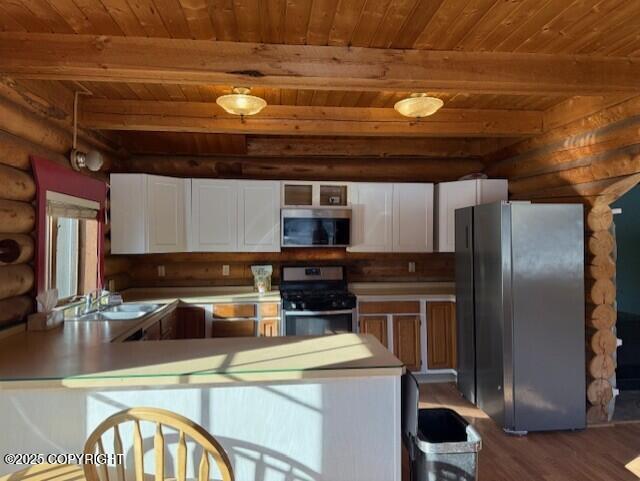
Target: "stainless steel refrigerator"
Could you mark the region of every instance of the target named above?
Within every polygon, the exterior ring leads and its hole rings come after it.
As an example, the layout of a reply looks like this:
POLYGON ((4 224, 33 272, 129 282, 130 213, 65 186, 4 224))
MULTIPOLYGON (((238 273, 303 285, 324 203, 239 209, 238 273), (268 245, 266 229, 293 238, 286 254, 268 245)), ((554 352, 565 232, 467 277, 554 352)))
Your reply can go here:
POLYGON ((464 396, 484 411, 508 432, 520 432, 585 428, 586 423, 585 400, 584 256, 583 206, 574 204, 536 204, 506 201, 455 210, 456 277, 458 340, 458 388, 464 396))

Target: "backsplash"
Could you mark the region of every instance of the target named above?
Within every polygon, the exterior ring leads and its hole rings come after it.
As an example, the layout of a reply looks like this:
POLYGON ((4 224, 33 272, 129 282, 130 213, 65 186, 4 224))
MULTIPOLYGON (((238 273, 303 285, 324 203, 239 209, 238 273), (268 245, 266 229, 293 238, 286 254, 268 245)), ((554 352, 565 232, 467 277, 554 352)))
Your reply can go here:
POLYGON ((253 285, 251 266, 257 264, 271 264, 274 269, 273 284, 278 285, 281 266, 295 264, 308 265, 312 264, 323 265, 337 264, 347 266, 347 277, 350 282, 438 282, 454 280, 454 255, 450 253, 395 253, 391 254, 377 253, 349 253, 342 249, 286 249, 279 253, 185 253, 112 256, 110 261, 118 266, 113 271, 107 270, 107 279, 115 279, 119 285, 111 286, 117 290, 129 287, 196 286, 253 285), (223 275, 227 269, 228 265, 228 275, 223 275))

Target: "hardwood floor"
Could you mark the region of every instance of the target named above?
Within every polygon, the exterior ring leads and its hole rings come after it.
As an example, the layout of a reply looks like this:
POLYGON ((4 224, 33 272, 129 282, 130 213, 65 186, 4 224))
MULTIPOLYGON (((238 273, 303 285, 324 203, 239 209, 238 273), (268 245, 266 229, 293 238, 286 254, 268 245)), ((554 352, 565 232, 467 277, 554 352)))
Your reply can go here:
POLYGON ((489 418, 481 411, 459 396, 453 383, 421 384, 420 389, 420 407, 449 407, 457 411, 474 425, 482 437, 483 445, 479 460, 479 481, 630 481, 640 479, 624 466, 635 460, 638 465, 640 458, 640 424, 621 424, 609 427, 596 427, 577 432, 532 433, 525 437, 508 436, 489 418))

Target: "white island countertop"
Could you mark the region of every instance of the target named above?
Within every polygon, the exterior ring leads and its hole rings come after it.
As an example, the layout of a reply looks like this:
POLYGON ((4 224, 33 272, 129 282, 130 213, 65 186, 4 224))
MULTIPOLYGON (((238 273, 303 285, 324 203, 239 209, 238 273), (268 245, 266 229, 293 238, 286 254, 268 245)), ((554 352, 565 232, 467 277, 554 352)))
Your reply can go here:
POLYGON ((2 340, 0 344, 0 389, 36 387, 93 387, 146 386, 244 382, 305 380, 310 379, 379 376, 399 376, 403 371, 402 363, 371 335, 347 334, 318 337, 255 337, 177 340, 117 343, 89 342, 70 345, 63 342, 48 343, 44 337, 25 332, 2 340))

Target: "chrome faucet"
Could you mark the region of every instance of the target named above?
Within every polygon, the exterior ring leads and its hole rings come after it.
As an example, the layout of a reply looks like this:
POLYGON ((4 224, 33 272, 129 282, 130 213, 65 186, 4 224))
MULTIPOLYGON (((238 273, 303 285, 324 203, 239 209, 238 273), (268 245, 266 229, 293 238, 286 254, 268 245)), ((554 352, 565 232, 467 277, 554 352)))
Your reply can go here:
POLYGON ((100 310, 100 301, 105 295, 109 295, 108 291, 100 289, 94 289, 87 293, 84 297, 85 300, 84 311, 86 313, 91 311, 93 307, 94 303, 97 303, 97 310, 100 310))

